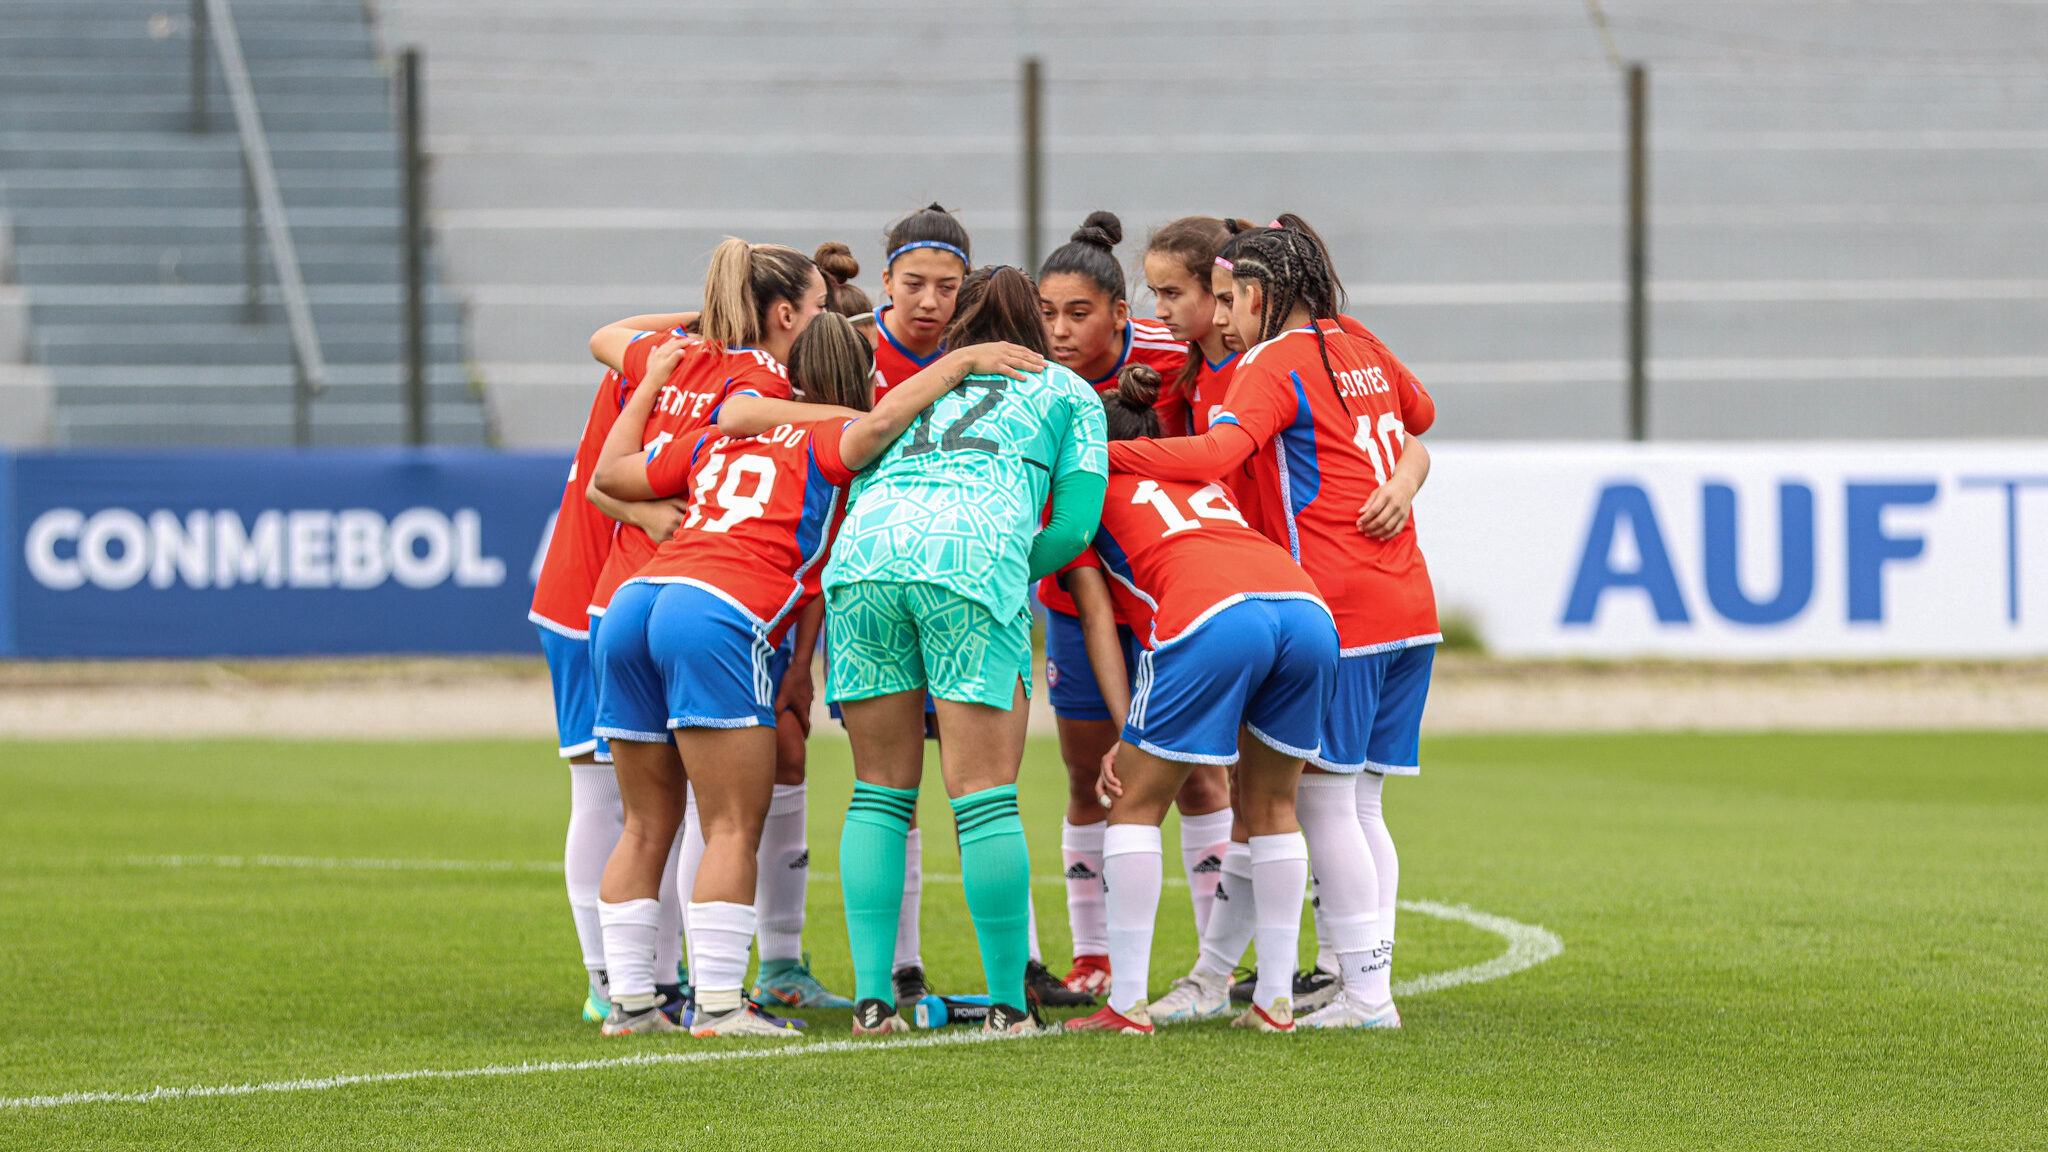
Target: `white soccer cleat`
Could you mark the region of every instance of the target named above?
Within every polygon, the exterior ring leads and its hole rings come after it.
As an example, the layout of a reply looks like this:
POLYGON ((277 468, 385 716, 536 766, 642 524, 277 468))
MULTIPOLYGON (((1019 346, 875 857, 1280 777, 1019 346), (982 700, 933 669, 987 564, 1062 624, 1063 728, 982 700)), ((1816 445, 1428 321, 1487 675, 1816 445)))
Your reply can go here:
POLYGON ((741 1007, 730 1012, 714 1015, 698 1010, 690 1030, 692 1036, 699 1038, 732 1037, 776 1037, 785 1039, 802 1038, 803 1032, 787 1023, 772 1021, 763 1015, 754 1004, 743 1002, 741 1007))
POLYGON ((1191 975, 1175 981, 1167 993, 1149 1005, 1150 1020, 1155 1025, 1185 1023, 1217 1018, 1228 1014, 1231 1006, 1228 997, 1228 977, 1207 978, 1191 975))
POLYGON ((1233 1027, 1247 1028, 1262 1032, 1275 1033, 1291 1032, 1296 1028, 1289 997, 1278 997, 1269 1008, 1262 1008, 1255 1003, 1249 1007, 1233 1021, 1233 1027))
POLYGON ((680 1027, 666 1016, 658 1006, 650 1006, 642 1010, 629 1011, 614 1000, 601 1028, 601 1034, 608 1037, 682 1031, 680 1027))
POLYGON ((1296 1020, 1297 1026, 1305 1028, 1386 1028, 1397 1029, 1401 1027, 1401 1018, 1391 1000, 1381 1006, 1366 1005, 1362 1000, 1354 999, 1348 991, 1341 991, 1323 1007, 1296 1020))

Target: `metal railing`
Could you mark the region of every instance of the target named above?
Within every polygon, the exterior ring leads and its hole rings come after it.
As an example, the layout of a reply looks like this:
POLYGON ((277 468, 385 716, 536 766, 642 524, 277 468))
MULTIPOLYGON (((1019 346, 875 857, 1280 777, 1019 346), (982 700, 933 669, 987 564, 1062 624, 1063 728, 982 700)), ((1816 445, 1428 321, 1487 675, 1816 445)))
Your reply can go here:
POLYGON ((239 138, 244 179, 246 314, 251 323, 261 320, 261 276, 259 253, 259 220, 262 246, 268 249, 289 328, 295 367, 293 399, 295 443, 303 447, 311 443, 311 401, 325 386, 326 368, 302 273, 282 203, 281 193, 243 52, 228 0, 192 0, 191 128, 196 134, 208 131, 206 62, 209 42, 224 79, 239 138))

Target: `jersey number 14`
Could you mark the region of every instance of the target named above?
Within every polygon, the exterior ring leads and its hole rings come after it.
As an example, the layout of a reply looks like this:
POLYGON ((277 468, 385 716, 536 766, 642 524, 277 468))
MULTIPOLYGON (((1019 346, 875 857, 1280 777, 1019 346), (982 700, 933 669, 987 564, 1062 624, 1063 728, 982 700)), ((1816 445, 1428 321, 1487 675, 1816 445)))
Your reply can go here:
POLYGON ((1242 526, 1248 526, 1221 485, 1212 483, 1197 491, 1189 500, 1187 506, 1193 517, 1183 514, 1170 495, 1153 480, 1142 480, 1133 493, 1131 504, 1136 505, 1149 504, 1162 518, 1166 526, 1163 537, 1202 527, 1201 519, 1230 522, 1242 526))

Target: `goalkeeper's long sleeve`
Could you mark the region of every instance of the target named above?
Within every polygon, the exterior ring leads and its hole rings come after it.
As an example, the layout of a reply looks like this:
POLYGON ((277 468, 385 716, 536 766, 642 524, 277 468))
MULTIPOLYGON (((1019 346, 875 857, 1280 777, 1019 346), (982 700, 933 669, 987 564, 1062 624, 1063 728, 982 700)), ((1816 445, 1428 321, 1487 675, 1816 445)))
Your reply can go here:
POLYGON ((1061 569, 1088 545, 1098 526, 1106 488, 1106 476, 1085 472, 1070 472, 1054 482, 1051 493, 1049 521, 1033 540, 1029 554, 1029 579, 1035 582, 1061 569))

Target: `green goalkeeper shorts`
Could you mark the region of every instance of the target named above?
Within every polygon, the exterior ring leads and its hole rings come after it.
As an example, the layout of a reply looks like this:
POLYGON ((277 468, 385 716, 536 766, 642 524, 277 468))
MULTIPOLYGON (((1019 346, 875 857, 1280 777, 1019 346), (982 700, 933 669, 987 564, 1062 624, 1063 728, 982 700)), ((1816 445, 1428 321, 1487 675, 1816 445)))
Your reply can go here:
POLYGON ((928 689, 935 698, 1010 709, 1019 679, 1029 695, 1031 676, 1031 614, 1025 607, 1010 620, 1000 621, 979 602, 935 584, 862 581, 827 589, 827 700, 833 702, 855 701, 899 692, 928 689))

